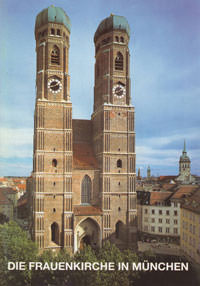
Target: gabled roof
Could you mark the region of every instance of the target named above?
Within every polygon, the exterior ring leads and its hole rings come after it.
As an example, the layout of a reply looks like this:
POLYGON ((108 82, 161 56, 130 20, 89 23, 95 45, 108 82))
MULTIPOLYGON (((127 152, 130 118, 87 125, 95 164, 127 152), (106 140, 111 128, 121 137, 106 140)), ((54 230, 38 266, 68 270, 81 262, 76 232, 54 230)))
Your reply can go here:
POLYGON ((74 119, 76 120, 72 120, 73 132, 73 169, 89 170, 94 169, 98 169, 98 165, 94 152, 92 144, 92 124, 91 120, 84 120, 74 119))
POLYGON ((196 185, 182 185, 180 186, 179 186, 176 192, 172 195, 171 199, 180 199, 186 197, 190 195, 196 190, 198 190, 196 189, 200 187, 196 185))
POLYGON ((181 207, 185 209, 189 210, 196 213, 200 214, 200 189, 199 189, 197 190, 196 190, 194 194, 185 200, 184 204, 181 207))
POLYGON ((160 203, 164 203, 169 199, 172 194, 171 192, 151 192, 150 195, 150 205, 156 205, 160 203))
POLYGON ((87 170, 94 169, 98 169, 98 164, 94 154, 93 149, 91 145, 87 143, 74 143, 73 146, 73 169, 80 169, 87 170))

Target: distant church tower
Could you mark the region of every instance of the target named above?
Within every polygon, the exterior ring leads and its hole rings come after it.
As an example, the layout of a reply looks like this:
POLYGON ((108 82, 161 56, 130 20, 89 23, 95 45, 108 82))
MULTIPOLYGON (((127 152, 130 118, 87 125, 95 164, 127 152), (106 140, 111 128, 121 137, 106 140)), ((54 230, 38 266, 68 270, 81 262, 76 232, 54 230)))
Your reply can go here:
POLYGON ((151 178, 151 171, 150 166, 148 166, 147 171, 147 178, 151 178))
POLYGON ((103 227, 102 236, 103 240, 109 239, 114 240, 114 232, 117 239, 122 239, 125 243, 135 243, 136 235, 135 219, 136 215, 136 194, 135 143, 134 116, 134 108, 131 103, 130 78, 130 57, 128 45, 130 33, 130 29, 127 21, 124 17, 111 14, 108 18, 104 19, 99 25, 94 36, 95 48, 95 75, 94 98, 94 108, 92 116, 93 126, 93 139, 96 156, 100 166, 100 195, 103 214, 103 227))
POLYGON ((64 246, 68 248, 72 248, 72 106, 69 91, 70 80, 68 72, 68 59, 70 28, 70 21, 63 9, 51 6, 38 14, 35 26, 35 31, 37 62, 36 78, 37 90, 35 110, 34 135, 33 183, 34 181, 33 194, 33 238, 38 244, 39 248, 48 248, 52 249, 64 246))
POLYGON ((184 139, 184 147, 181 155, 179 161, 179 175, 176 180, 181 182, 184 183, 189 183, 195 181, 195 180, 191 174, 191 162, 189 156, 187 154, 186 147, 186 143, 184 139))

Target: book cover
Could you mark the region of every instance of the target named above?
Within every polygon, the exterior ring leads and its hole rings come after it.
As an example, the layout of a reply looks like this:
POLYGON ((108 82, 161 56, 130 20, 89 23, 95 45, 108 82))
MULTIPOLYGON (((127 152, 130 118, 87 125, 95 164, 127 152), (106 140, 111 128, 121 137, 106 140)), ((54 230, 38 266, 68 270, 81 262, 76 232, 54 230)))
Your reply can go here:
POLYGON ((0 191, 0 256, 1 264, 0 269, 1 285, 39 285, 139 285, 198 285, 200 279, 198 274, 200 259, 200 234, 199 125, 199 31, 200 23, 199 18, 200 6, 198 1, 159 1, 115 0, 75 1, 29 1, 3 0, 1 4, 1 81, 0 92, 1 96, 0 191))

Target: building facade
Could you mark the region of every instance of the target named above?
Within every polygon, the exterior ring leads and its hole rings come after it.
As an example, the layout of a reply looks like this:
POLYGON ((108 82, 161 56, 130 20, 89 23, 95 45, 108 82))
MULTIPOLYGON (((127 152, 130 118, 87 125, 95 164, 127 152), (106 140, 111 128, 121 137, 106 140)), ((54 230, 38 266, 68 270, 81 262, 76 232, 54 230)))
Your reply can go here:
POLYGON ((184 255, 189 259, 196 263, 200 264, 200 190, 198 189, 191 197, 187 198, 181 208, 181 226, 180 230, 181 234, 180 239, 181 248, 183 252, 184 255))
POLYGON ((155 192, 142 192, 138 193, 138 229, 140 233, 141 238, 149 240, 150 239, 156 239, 160 241, 167 241, 165 242, 174 241, 178 241, 180 236, 180 202, 171 198, 173 194, 170 192, 159 192, 153 191, 155 192))
POLYGON ((130 59, 128 44, 129 42, 130 30, 127 20, 121 16, 112 15, 101 22, 97 29, 94 37, 95 49, 95 59, 94 107, 91 120, 72 119, 72 105, 70 95, 70 78, 68 69, 69 57, 70 27, 70 20, 61 8, 51 6, 38 14, 35 27, 37 62, 36 80, 37 90, 35 110, 34 135, 34 152, 31 199, 32 205, 32 235, 40 249, 57 249, 65 247, 71 252, 75 252, 86 244, 90 244, 93 248, 100 247, 105 240, 109 240, 115 243, 120 247, 134 247, 136 240, 136 196, 135 185, 136 181, 135 162, 134 108, 131 103, 130 88, 130 73, 129 69, 130 59))

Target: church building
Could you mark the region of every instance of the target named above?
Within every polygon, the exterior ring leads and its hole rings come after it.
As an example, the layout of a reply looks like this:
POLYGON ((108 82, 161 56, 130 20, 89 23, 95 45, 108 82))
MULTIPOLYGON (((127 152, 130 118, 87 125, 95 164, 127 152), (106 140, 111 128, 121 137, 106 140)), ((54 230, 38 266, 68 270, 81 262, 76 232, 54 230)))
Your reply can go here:
POLYGON ((94 35, 95 53, 95 66, 94 101, 93 112, 90 120, 72 119, 72 105, 70 91, 69 57, 70 35, 70 19, 61 8, 51 6, 37 14, 35 26, 36 52, 37 56, 36 83, 37 87, 34 120, 34 134, 32 203, 32 237, 37 243, 40 250, 49 249, 56 251, 62 248, 68 249, 70 253, 74 253, 85 245, 89 245, 93 248, 99 248, 107 239, 121 248, 134 248, 136 244, 136 188, 134 110, 131 101, 130 74, 130 57, 128 45, 130 34, 129 24, 123 16, 111 15, 100 23, 94 35))

